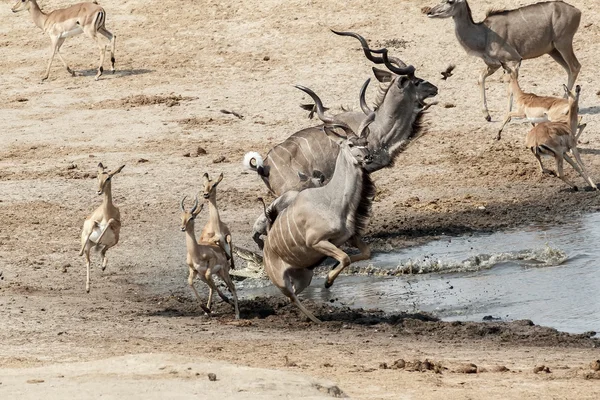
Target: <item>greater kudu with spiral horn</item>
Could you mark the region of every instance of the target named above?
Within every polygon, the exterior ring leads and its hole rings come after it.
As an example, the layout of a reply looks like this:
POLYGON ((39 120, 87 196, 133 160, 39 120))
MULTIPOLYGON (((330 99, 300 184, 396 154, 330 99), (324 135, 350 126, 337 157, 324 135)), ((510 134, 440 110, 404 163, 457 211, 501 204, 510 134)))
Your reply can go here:
POLYGON ((365 167, 369 165, 371 158, 367 143, 368 133, 358 137, 350 129, 343 125, 326 125, 317 129, 323 136, 328 135, 336 142, 339 149, 333 175, 325 186, 317 188, 309 188, 299 192, 292 203, 279 215, 270 215, 272 225, 265 241, 264 254, 265 270, 271 281, 314 322, 321 322, 299 302, 297 295, 309 285, 312 279, 314 269, 327 256, 335 258, 340 264, 327 275, 325 286, 330 287, 340 272, 352 262, 370 258, 370 250, 361 238, 370 212, 371 202, 374 195, 374 187, 365 167), (339 248, 348 241, 360 250, 359 254, 349 256, 339 248), (347 137, 339 136, 332 130, 340 126, 346 131, 347 137))
MULTIPOLYGON (((429 18, 447 18, 452 17, 455 23, 455 31, 458 41, 467 52, 483 59, 486 65, 480 74, 478 81, 483 108, 483 113, 487 121, 492 121, 487 106, 484 81, 504 64, 513 69, 517 69, 521 60, 535 58, 548 54, 568 72, 568 90, 572 89, 580 70, 580 65, 573 51, 573 39, 581 21, 581 10, 561 1, 546 1, 524 6, 513 10, 502 10, 490 11, 482 22, 475 23, 467 0, 445 0, 441 3, 430 9, 427 14, 429 18)), ((512 100, 509 95, 509 112, 511 107, 512 100)))
MULTIPOLYGON (((372 172, 390 165, 394 157, 402 147, 419 129, 419 124, 423 111, 429 106, 424 103, 425 99, 437 95, 437 89, 434 85, 414 76, 415 68, 404 64, 401 60, 387 55, 387 49, 373 50, 368 48, 366 40, 356 33, 334 32, 339 35, 356 37, 361 43, 365 54, 372 62, 385 64, 389 71, 373 68, 376 77, 381 82, 374 110, 370 110, 363 96, 369 81, 361 89, 361 108, 363 112, 350 112, 339 114, 333 117, 325 116, 323 107, 317 109, 318 117, 325 123, 341 124, 358 133, 361 124, 367 117, 372 119, 369 129, 369 149, 373 155, 373 162, 367 166, 367 171, 372 172)), ((278 196, 290 190, 302 190, 308 187, 314 187, 316 181, 326 182, 331 178, 340 146, 324 135, 319 134, 321 127, 311 127, 297 132, 270 150, 264 159, 256 152, 247 153, 244 162, 246 167, 257 172, 271 191, 278 196), (305 180, 301 177, 313 177, 305 180)))

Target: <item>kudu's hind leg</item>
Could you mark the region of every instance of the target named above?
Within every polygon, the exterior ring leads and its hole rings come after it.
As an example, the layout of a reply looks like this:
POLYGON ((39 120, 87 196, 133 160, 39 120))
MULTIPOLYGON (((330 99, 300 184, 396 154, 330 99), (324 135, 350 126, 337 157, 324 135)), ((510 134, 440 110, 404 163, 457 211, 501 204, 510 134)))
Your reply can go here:
MULTIPOLYGON (((554 42, 555 50, 554 50, 548 54, 568 72, 568 81, 567 86, 570 91, 573 87, 580 71, 581 65, 575 55, 572 48, 573 38, 569 38, 563 37, 560 42, 554 42), (560 59, 556 54, 560 55, 560 59)), ((564 97, 567 97, 566 93, 564 97)))
POLYGON ((298 299, 297 294, 302 290, 297 290, 295 281, 293 274, 290 274, 287 270, 284 276, 285 288, 280 288, 289 299, 312 321, 316 323, 322 322, 304 306, 298 299))

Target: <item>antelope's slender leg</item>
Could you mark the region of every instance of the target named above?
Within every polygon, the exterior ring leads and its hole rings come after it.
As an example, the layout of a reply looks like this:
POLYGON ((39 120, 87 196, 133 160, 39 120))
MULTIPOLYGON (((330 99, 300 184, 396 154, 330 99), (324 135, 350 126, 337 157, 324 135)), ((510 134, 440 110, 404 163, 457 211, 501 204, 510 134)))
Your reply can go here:
POLYGON ((565 158, 582 177, 585 181, 589 183, 593 189, 598 190, 597 186, 589 176, 585 170, 585 168, 580 156, 578 149, 575 147, 571 149, 571 150, 577 162, 576 164, 566 153, 564 156, 565 158), (582 168, 578 168, 577 163, 582 168))
POLYGON ((223 269, 220 275, 222 279, 225 283, 232 294, 234 303, 235 316, 236 320, 240 318, 237 293, 235 286, 233 283, 229 274, 225 269, 223 269))
POLYGON ((58 40, 56 53, 66 69, 72 76, 75 76, 75 72, 71 69, 66 61, 63 57, 60 51, 60 49, 65 40, 65 38, 59 38, 58 40))
POLYGON ((506 124, 510 122, 513 117, 518 118, 526 118, 526 114, 522 112, 516 111, 512 111, 508 112, 500 129, 497 135, 496 139, 499 140, 501 139, 501 134, 506 124))
POLYGON ((111 57, 111 71, 114 75, 115 69, 115 58, 116 36, 114 35, 105 28, 103 27, 102 27, 98 29, 98 33, 99 33, 106 37, 109 41, 111 45, 110 49, 111 57))
POLYGON ((540 170, 542 174, 547 173, 551 175, 553 175, 555 174, 551 171, 544 168, 540 155, 533 149, 535 148, 531 148, 530 150, 535 157, 538 163, 540 170))
POLYGON ((85 256, 87 273, 86 278, 86 292, 89 293, 90 291, 90 256, 89 251, 90 253, 90 248, 86 246, 85 251, 85 256))
POLYGON ((195 278, 198 274, 196 270, 191 266, 189 266, 188 286, 189 285, 190 286, 194 293, 197 299, 200 303, 200 307, 202 308, 204 312, 210 315, 210 310, 205 307, 194 285, 194 280, 195 278))
POLYGON ((566 183, 570 186, 575 190, 578 190, 577 186, 569 181, 564 175, 563 164, 563 154, 556 154, 555 156, 557 171, 557 177, 566 183))
POLYGON ((358 261, 367 260, 371 257, 371 253, 370 249, 367 244, 363 241, 361 237, 356 235, 351 238, 351 244, 360 250, 360 254, 350 255, 350 262, 353 263, 358 261))
POLYGON ((116 223, 116 219, 112 218, 108 220, 106 225, 100 234, 97 240, 96 239, 96 243, 100 243, 104 235, 109 228, 116 223))
POLYGON ((51 53, 45 73, 42 78, 42 81, 46 80, 49 76, 50 69, 53 61, 53 59, 57 51, 60 38, 55 36, 51 36, 51 53))
POLYGON ((103 67, 105 56, 106 50, 106 46, 102 44, 100 40, 97 35, 97 32, 95 31, 93 26, 83 27, 84 32, 93 40, 96 42, 100 51, 100 61, 97 74, 96 73, 95 80, 99 80, 99 79, 103 72, 103 67))
POLYGON ((478 80, 478 84, 480 87, 480 91, 481 99, 483 103, 483 107, 484 107, 482 111, 487 121, 491 121, 491 117, 488 109, 486 95, 485 90, 485 81, 487 77, 491 75, 501 67, 499 66, 494 66, 486 65, 481 72, 478 80))
POLYGON ((109 248, 108 246, 104 246, 104 247, 101 252, 101 261, 102 259, 101 269, 103 272, 106 268, 107 264, 107 258, 106 253, 109 248))
POLYGON ((578 141, 583 131, 587 125, 588 124, 581 124, 579 125, 578 126, 577 133, 575 135, 575 139, 578 141))

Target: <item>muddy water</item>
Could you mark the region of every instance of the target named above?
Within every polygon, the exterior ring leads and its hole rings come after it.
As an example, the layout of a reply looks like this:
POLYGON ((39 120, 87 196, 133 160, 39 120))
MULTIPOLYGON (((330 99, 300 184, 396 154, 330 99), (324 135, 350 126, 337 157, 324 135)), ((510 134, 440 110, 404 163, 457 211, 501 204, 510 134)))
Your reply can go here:
POLYGON ((481 321, 484 317, 505 320, 529 319, 536 323, 569 332, 600 331, 600 217, 600 213, 574 219, 572 223, 559 226, 535 226, 502 232, 440 239, 424 245, 386 254, 377 254, 369 262, 356 265, 351 276, 341 275, 331 289, 324 289, 322 279, 315 279, 310 287, 305 290, 302 297, 355 307, 376 308, 391 312, 404 311, 428 311, 445 320, 481 321))

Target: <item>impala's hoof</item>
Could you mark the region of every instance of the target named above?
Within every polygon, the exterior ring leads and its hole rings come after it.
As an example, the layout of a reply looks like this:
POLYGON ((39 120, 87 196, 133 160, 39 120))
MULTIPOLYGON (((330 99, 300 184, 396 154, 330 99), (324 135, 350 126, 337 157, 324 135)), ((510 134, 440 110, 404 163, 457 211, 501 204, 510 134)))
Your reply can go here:
POLYGON ((333 281, 330 282, 329 279, 326 279, 324 286, 328 289, 329 288, 333 285, 333 281))

